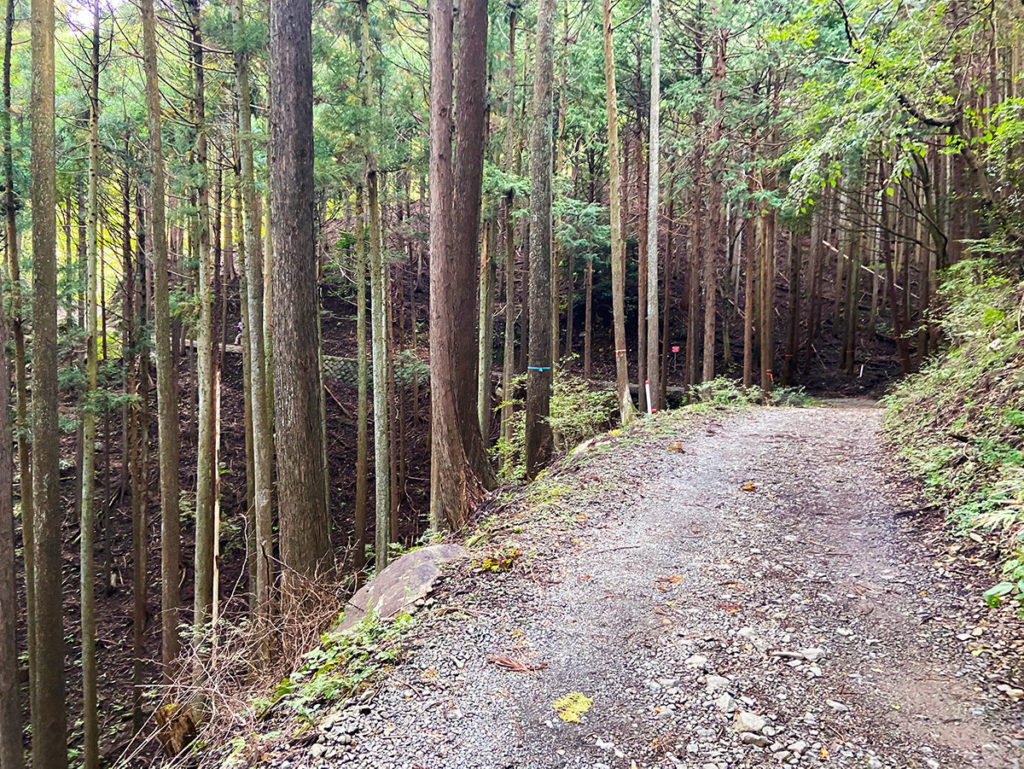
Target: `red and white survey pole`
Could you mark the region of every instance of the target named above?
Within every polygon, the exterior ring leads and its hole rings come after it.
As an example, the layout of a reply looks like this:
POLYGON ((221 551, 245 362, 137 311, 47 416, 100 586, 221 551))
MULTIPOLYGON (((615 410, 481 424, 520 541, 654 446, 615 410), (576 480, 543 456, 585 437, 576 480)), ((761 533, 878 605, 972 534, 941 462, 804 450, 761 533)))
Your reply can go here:
POLYGON ((652 407, 651 393, 650 384, 650 380, 645 380, 646 398, 647 399, 648 411, 649 414, 653 414, 654 410, 652 407))

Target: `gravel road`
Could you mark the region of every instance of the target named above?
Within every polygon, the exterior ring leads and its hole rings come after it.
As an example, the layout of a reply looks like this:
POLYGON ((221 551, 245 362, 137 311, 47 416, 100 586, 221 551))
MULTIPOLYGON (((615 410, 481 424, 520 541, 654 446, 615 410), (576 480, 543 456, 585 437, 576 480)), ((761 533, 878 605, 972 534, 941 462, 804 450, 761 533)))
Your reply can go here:
POLYGON ((326 717, 315 740, 280 752, 271 762, 277 767, 340 767, 483 768, 542 767, 738 769, 742 767, 1017 767, 1024 756, 1024 706, 1019 699, 1021 646, 1019 621, 981 606, 979 591, 990 577, 955 555, 957 546, 917 513, 907 485, 885 472, 889 459, 880 443, 881 411, 864 401, 801 409, 748 409, 716 416, 659 415, 650 426, 625 432, 562 465, 519 501, 494 514, 493 541, 519 548, 519 561, 508 571, 484 572, 467 566, 445 579, 417 623, 408 657, 372 694, 326 717))

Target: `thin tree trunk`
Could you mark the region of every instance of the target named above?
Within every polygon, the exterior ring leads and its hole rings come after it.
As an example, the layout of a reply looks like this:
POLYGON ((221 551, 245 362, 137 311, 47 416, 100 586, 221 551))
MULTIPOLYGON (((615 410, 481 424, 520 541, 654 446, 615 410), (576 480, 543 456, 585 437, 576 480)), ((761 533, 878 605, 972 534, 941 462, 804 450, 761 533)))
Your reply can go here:
POLYGON ((354 568, 358 575, 365 567, 367 542, 368 459, 368 389, 366 291, 366 221, 363 185, 356 185, 356 230, 355 257, 357 360, 357 444, 355 509, 354 513, 355 543, 354 568))
POLYGON ((391 517, 390 447, 389 442, 388 361, 389 352, 386 309, 386 266, 383 261, 377 172, 375 167, 370 167, 367 174, 369 221, 369 252, 370 260, 372 361, 374 434, 375 524, 375 556, 377 573, 381 572, 388 563, 388 546, 390 541, 391 517))
MULTIPOLYGON (((503 208, 505 247, 504 282, 505 303, 504 316, 505 321, 502 381, 501 435, 505 449, 504 463, 507 469, 511 457, 512 423, 512 399, 511 384, 514 373, 515 339, 515 262, 516 254, 512 211, 514 200, 514 191, 510 188, 505 195, 503 208)), ((509 88, 506 118, 505 155, 504 159, 506 170, 519 169, 519 163, 516 159, 516 135, 514 122, 515 100, 515 43, 517 14, 515 5, 509 7, 509 31, 508 68, 509 88)))
POLYGON ((97 329, 97 266, 99 238, 99 204, 98 199, 99 177, 99 71, 100 65, 99 4, 98 0, 93 4, 89 99, 90 105, 88 157, 86 298, 85 303, 86 367, 86 387, 82 408, 83 438, 80 495, 80 594, 82 683, 83 769, 96 769, 99 763, 98 746, 98 710, 96 645, 95 556, 94 538, 96 528, 95 487, 95 461, 97 426, 95 406, 98 370, 97 329))
POLYGON ((216 412, 213 358, 213 302, 210 269, 210 230, 209 187, 207 175, 207 135, 205 109, 205 84, 204 51, 199 18, 199 0, 186 0, 185 4, 191 36, 190 44, 194 84, 193 117, 196 122, 196 139, 195 158, 197 217, 193 236, 197 247, 198 269, 197 297, 199 306, 197 350, 198 430, 195 525, 194 632, 203 634, 210 619, 213 604, 215 507, 216 451, 216 412))
POLYGON ((659 377, 659 316, 658 283, 659 206, 660 102, 660 0, 651 0, 651 66, 648 169, 649 169, 647 222, 648 227, 647 240, 648 249, 647 262, 648 271, 647 282, 647 351, 647 377, 650 393, 648 407, 651 412, 663 407, 659 377))
POLYGON ((756 227, 760 238, 760 218, 749 216, 744 225, 748 231, 742 242, 744 269, 744 336, 743 359, 743 385, 746 389, 752 386, 754 347, 754 287, 755 265, 754 261, 755 245, 755 239, 749 229, 756 227))
POLYGON ((611 233, 611 269, 617 397, 621 422, 624 426, 633 420, 634 407, 628 381, 625 321, 625 244, 624 240, 620 189, 621 179, 617 105, 611 0, 602 0, 603 47, 606 94, 609 176, 609 209, 611 233))
POLYGON ((787 345, 782 374, 782 383, 787 386, 792 385, 798 351, 800 307, 800 296, 801 292, 800 279, 801 256, 797 244, 796 237, 791 234, 789 240, 789 296, 790 300, 787 345))
MULTIPOLYGON (((5 209, 8 267, 11 284, 11 300, 10 313, 15 346, 15 386, 17 399, 15 430, 18 448, 18 462, 25 580, 26 644, 30 675, 29 682, 29 701, 34 704, 36 688, 34 674, 37 668, 35 661, 35 641, 34 540, 35 536, 33 486, 33 472, 30 447, 32 438, 29 410, 28 381, 20 267, 20 237, 17 231, 17 205, 13 164, 13 147, 11 133, 11 69, 15 0, 8 0, 6 9, 3 72, 3 91, 4 109, 0 119, 2 127, 4 152, 5 209)), ((31 704, 30 711, 35 713, 35 705, 31 704)))
POLYGON ((526 476, 531 479, 549 462, 553 449, 553 438, 549 421, 552 374, 552 325, 546 319, 551 291, 551 240, 552 150, 551 146, 554 26, 554 0, 539 0, 538 9, 530 156, 531 160, 531 184, 530 217, 531 226, 529 299, 530 329, 528 360, 525 438, 526 476))
POLYGON ((242 229, 244 236, 239 248, 240 260, 245 262, 246 306, 247 312, 243 319, 243 340, 248 337, 251 386, 248 390, 252 421, 255 546, 256 579, 254 593, 258 630, 269 622, 273 579, 272 453, 273 440, 267 394, 267 374, 264 333, 263 304, 264 275, 259 234, 260 213, 258 209, 253 166, 251 99, 249 84, 249 53, 246 48, 245 14, 243 0, 232 0, 232 14, 238 126, 240 202, 239 215, 244 217, 242 229))
MULTIPOLYGON (((700 383, 700 369, 698 365, 700 317, 700 308, 702 241, 703 224, 702 219, 703 178, 704 164, 703 149, 701 137, 702 133, 698 131, 694 148, 694 168, 691 198, 691 227, 690 250, 688 257, 688 304, 686 362, 686 384, 691 387, 700 383)), ((694 120, 698 126, 701 121, 697 115, 694 120)))
POLYGON ((496 218, 492 216, 484 225, 484 236, 481 250, 479 312, 479 335, 477 377, 477 412, 480 433, 486 445, 490 431, 491 411, 491 370, 493 358, 493 319, 495 282, 496 218))
POLYGON ((133 673, 133 733, 138 733, 144 727, 145 717, 142 709, 145 678, 145 637, 147 614, 148 582, 147 561, 148 552, 147 501, 146 444, 148 436, 148 409, 146 403, 147 392, 143 386, 148 362, 142 356, 139 336, 145 325, 144 275, 145 271, 145 225, 141 194, 136 186, 136 223, 135 254, 127 241, 130 234, 130 208, 126 182, 125 187, 125 277, 131 277, 131 284, 126 286, 128 301, 126 316, 129 326, 128 394, 134 397, 137 403, 129 407, 129 472, 131 495, 132 529, 132 568, 133 616, 132 639, 133 673))
POLYGON ((583 374, 585 378, 590 378, 592 373, 592 311, 593 289, 593 258, 588 257, 586 261, 585 274, 585 305, 584 328, 584 343, 583 374))
MULTIPOLYGON (((0 311, 0 407, 0 765, 6 769, 21 769, 24 765, 22 735, 20 684, 17 638, 19 610, 17 598, 15 536, 13 490, 12 430, 9 418, 10 380, 10 367, 7 350, 7 316, 0 311)), ((7 255, 11 259, 10 239, 7 255)))
MULTIPOLYGON (((706 248, 703 267, 704 311, 704 330, 702 380, 706 382, 714 379, 715 369, 717 294, 717 269, 722 260, 722 245, 725 240, 721 231, 722 207, 722 167, 721 150, 717 148, 722 138, 724 113, 724 82, 726 71, 726 31, 720 28, 715 31, 712 42, 713 117, 711 130, 710 145, 715 153, 712 162, 709 195, 709 242, 706 248)), ((728 338, 723 329, 723 341, 728 338)))
POLYGON ((178 471, 179 461, 178 438, 179 432, 177 399, 174 392, 169 289, 168 254, 166 232, 164 163, 161 135, 161 101, 157 68, 156 23, 152 0, 141 0, 147 105, 152 171, 152 211, 155 339, 157 369, 157 398, 158 406, 161 506, 161 534, 162 646, 165 681, 173 676, 173 665, 179 653, 178 620, 180 606, 179 575, 181 560, 178 471))

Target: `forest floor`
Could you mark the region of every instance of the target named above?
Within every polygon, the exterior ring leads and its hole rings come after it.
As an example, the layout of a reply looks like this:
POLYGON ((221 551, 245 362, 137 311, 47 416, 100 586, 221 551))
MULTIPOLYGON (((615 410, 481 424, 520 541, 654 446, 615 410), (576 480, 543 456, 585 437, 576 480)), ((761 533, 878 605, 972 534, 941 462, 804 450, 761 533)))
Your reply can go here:
POLYGON ((939 519, 923 512, 914 487, 885 468, 893 463, 880 438, 881 410, 867 400, 847 400, 810 408, 754 408, 697 415, 668 412, 565 460, 519 496, 500 501, 482 528, 490 542, 470 563, 443 578, 432 603, 417 616, 403 661, 374 689, 325 717, 311 734, 262 755, 275 767, 492 767, 691 767, 703 769, 750 767, 1018 767, 1024 755, 1021 687, 1024 642, 1012 611, 986 609, 979 596, 993 575, 966 557, 962 538, 950 538, 939 519))

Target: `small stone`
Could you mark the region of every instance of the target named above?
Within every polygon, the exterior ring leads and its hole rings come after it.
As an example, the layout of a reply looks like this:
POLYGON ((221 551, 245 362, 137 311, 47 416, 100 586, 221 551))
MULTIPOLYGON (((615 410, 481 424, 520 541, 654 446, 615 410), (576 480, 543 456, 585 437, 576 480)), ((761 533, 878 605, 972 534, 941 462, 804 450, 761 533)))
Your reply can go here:
POLYGON ((687 668, 694 669, 704 668, 707 664, 708 660, 706 656, 698 654, 694 654, 687 659, 684 664, 687 668))
POLYGON ((877 758, 873 756, 869 756, 867 761, 868 769, 883 769, 883 765, 882 761, 877 758))
POLYGON ((737 704, 734 698, 729 693, 724 693, 715 700, 715 706, 720 710, 726 713, 733 713, 737 708, 737 704))
POLYGON ((767 724, 766 718, 749 711, 741 711, 736 714, 735 723, 736 731, 741 732, 760 733, 767 724))
POLYGON ((769 743, 769 739, 763 735, 751 732, 744 732, 740 734, 741 743, 758 746, 759 747, 766 747, 769 743))
POLYGON ((804 649, 800 652, 804 659, 811 663, 816 662, 825 656, 825 650, 819 647, 813 647, 811 648, 804 649))
POLYGON ((849 711, 849 707, 843 703, 833 700, 826 700, 826 704, 832 709, 837 712, 845 712, 849 711))
POLYGON ((325 745, 319 743, 315 743, 309 747, 309 753, 312 758, 317 759, 321 758, 323 756, 327 749, 325 745))
POLYGON ((717 675, 708 675, 706 679, 706 692, 711 693, 718 691, 723 691, 729 688, 730 682, 728 679, 717 675))
POLYGON ((807 749, 809 745, 804 741, 801 740, 794 742, 787 746, 788 750, 793 753, 800 754, 804 753, 807 749))

